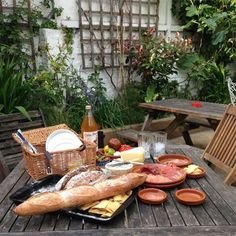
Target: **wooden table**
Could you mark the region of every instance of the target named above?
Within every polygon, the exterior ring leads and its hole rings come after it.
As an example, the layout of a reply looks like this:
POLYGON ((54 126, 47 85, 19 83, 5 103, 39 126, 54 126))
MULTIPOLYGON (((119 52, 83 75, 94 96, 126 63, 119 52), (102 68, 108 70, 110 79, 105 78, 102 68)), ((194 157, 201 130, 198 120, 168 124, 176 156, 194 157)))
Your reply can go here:
MULTIPOLYGON (((167 99, 165 100, 156 101, 148 103, 140 103, 139 106, 148 110, 148 114, 146 118, 142 127, 142 131, 148 129, 154 117, 156 116, 157 112, 163 111, 166 112, 174 113, 175 118, 168 126, 165 130, 169 137, 176 128, 186 123, 186 120, 190 124, 197 124, 196 118, 206 119, 208 123, 208 126, 215 130, 218 124, 222 118, 226 107, 226 105, 222 104, 213 103, 205 102, 201 102, 202 107, 193 107, 192 105, 193 101, 189 100, 181 99, 167 99)), ((187 145, 193 145, 187 128, 183 130, 183 136, 187 145)), ((207 126, 207 124, 203 125, 207 126)), ((200 124, 202 123, 197 123, 200 124)))
POLYGON ((18 217, 12 211, 14 205, 9 198, 10 195, 30 181, 29 175, 25 172, 22 161, 1 184, 0 195, 0 235, 96 235, 176 235, 180 236, 199 235, 236 235, 236 198, 235 194, 230 187, 226 187, 223 182, 216 173, 205 164, 200 158, 202 151, 198 149, 185 145, 172 145, 167 147, 167 153, 181 153, 190 156, 196 164, 204 167, 207 171, 206 176, 197 180, 191 179, 187 179, 184 184, 171 189, 165 190, 168 194, 168 201, 161 205, 147 205, 142 203, 137 199, 122 213, 115 218, 109 223, 105 225, 87 222, 81 219, 77 219, 69 217, 58 212, 54 213, 29 217, 18 217), (183 205, 177 202, 174 196, 175 190, 183 188, 190 188, 202 189, 207 195, 205 203, 199 206, 189 206, 183 205))

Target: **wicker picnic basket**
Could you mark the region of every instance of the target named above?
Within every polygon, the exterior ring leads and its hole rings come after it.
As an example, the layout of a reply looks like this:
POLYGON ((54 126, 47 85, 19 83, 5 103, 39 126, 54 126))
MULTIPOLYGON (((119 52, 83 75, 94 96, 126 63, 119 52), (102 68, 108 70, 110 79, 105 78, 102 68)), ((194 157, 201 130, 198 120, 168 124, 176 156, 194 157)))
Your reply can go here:
MULTIPOLYGON (((23 132, 23 134, 27 140, 37 148, 38 152, 39 153, 35 154, 31 153, 28 148, 23 145, 21 145, 24 160, 24 164, 27 171, 32 178, 36 180, 40 179, 50 174, 56 174, 63 175, 68 172, 71 168, 72 164, 81 165, 79 164, 96 165, 96 143, 86 141, 80 138, 85 145, 85 149, 82 151, 79 149, 74 149, 63 151, 59 151, 51 153, 51 158, 50 163, 51 173, 48 173, 47 166, 48 160, 45 155, 45 145, 47 138, 50 134, 56 130, 61 129, 68 129, 73 132, 79 137, 77 133, 76 133, 63 123, 59 125, 53 126, 31 130, 23 132)), ((19 143, 21 142, 16 135, 17 134, 13 134, 13 138, 19 143)))

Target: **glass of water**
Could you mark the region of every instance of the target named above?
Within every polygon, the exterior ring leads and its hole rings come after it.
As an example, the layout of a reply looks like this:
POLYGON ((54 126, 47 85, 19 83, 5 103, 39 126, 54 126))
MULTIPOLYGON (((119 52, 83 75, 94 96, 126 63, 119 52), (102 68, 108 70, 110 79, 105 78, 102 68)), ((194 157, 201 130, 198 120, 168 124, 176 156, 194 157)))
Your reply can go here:
POLYGON ((153 132, 153 136, 152 153, 154 159, 155 159, 162 154, 165 154, 165 149, 167 141, 167 133, 163 131, 159 131, 157 132, 153 132))
POLYGON ((150 154, 151 146, 153 142, 153 136, 152 132, 148 131, 142 131, 138 133, 138 146, 142 146, 145 150, 145 159, 149 159, 151 157, 150 154))

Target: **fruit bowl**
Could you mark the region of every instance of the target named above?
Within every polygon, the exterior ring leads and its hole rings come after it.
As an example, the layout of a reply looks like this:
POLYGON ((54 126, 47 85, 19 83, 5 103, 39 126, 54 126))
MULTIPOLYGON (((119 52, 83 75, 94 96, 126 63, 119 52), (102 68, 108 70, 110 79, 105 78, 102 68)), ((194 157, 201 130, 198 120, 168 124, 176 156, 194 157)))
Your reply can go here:
POLYGON ((120 156, 116 156, 105 154, 104 149, 98 149, 96 153, 97 153, 97 156, 101 156, 110 160, 114 160, 115 159, 120 158, 120 156))

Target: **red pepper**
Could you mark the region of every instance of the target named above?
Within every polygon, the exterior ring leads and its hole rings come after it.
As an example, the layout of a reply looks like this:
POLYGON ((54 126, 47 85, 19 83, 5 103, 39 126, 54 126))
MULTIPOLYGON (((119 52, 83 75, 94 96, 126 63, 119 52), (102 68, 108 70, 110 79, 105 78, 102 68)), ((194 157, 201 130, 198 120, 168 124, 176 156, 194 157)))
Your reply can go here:
POLYGON ((120 146, 122 147, 119 148, 119 152, 120 152, 132 149, 132 148, 134 148, 129 145, 124 145, 126 144, 120 146))
POLYGON ((192 107, 194 107, 198 108, 202 107, 202 103, 198 101, 192 103, 192 107))

